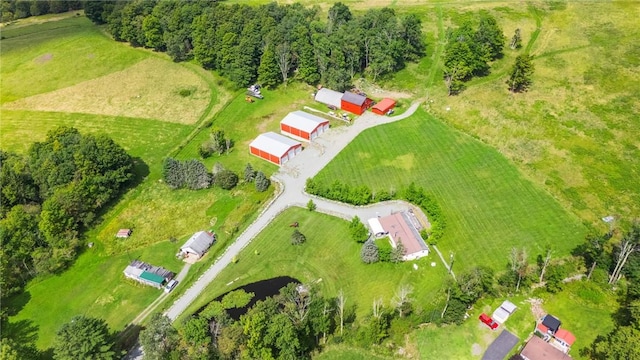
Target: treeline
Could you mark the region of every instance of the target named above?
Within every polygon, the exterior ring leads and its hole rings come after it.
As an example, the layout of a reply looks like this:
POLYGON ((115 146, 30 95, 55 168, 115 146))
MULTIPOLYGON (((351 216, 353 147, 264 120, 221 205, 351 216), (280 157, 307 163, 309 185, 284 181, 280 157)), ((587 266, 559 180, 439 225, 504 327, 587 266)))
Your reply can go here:
POLYGON ((83 9, 83 1, 77 0, 2 0, 0 4, 0 22, 7 22, 28 17, 49 14, 67 12, 67 11, 83 9))
POLYGON ((427 193, 423 188, 417 186, 413 183, 398 192, 389 192, 385 190, 376 191, 375 194, 367 185, 362 185, 354 187, 336 180, 329 185, 321 182, 313 178, 308 178, 306 182, 305 190, 310 194, 355 205, 365 205, 373 203, 395 199, 402 199, 420 207, 427 215, 431 227, 429 230, 429 243, 434 243, 443 236, 446 226, 446 222, 438 203, 431 197, 427 193))
POLYGON ((427 321, 429 314, 423 312, 412 297, 412 287, 402 285, 390 299, 376 298, 369 314, 361 319, 356 318, 356 307, 353 299, 348 299, 341 290, 335 298, 323 297, 315 286, 292 284, 282 288, 279 295, 256 302, 238 321, 230 318, 226 310, 247 305, 254 296, 241 290, 229 293, 222 300, 209 303, 201 312, 189 318, 176 329, 165 316, 156 313, 139 337, 146 356, 152 359, 174 358, 181 359, 310 359, 312 352, 317 351, 327 344, 346 343, 371 350, 373 346, 377 351, 391 356, 398 349, 396 344, 403 344, 407 330, 427 321), (389 346, 378 346, 388 340, 389 346))
POLYGON ((354 16, 346 5, 337 2, 330 8, 327 19, 320 19, 318 7, 307 8, 300 4, 280 5, 274 2, 263 6, 227 5, 212 1, 161 1, 136 0, 132 1, 86 1, 85 15, 97 24, 107 24, 108 30, 116 40, 129 42, 133 46, 140 46, 166 52, 175 62, 193 59, 205 68, 216 70, 240 87, 257 81, 266 86, 275 86, 292 78, 312 84, 321 83, 337 90, 347 89, 356 73, 376 77, 402 69, 407 61, 415 61, 424 55, 426 48, 420 19, 412 14, 397 17, 393 9, 371 9, 360 16, 354 16))
POLYGON ((49 132, 45 141, 33 143, 26 156, 0 151, 0 238, 1 242, 0 259, 3 298, 19 291, 27 281, 37 275, 60 271, 74 259, 80 242, 80 232, 92 224, 101 208, 115 198, 132 177, 133 160, 122 148, 106 135, 82 135, 75 128, 61 127, 49 132))
MULTIPOLYGON (((213 168, 211 173, 207 170, 204 164, 198 160, 194 159, 182 161, 169 157, 164 160, 162 173, 164 182, 173 189, 187 188, 191 190, 196 190, 208 188, 211 186, 217 186, 226 190, 230 190, 237 186, 240 179, 237 173, 225 168, 221 163, 216 163, 213 168)), ((245 168, 243 180, 246 183, 254 183, 257 192, 263 192, 267 190, 270 184, 270 181, 263 172, 254 170, 250 163, 245 168)))
POLYGON ((476 76, 486 76, 490 70, 490 62, 501 57, 506 39, 502 30, 493 16, 486 12, 479 12, 477 22, 466 21, 457 28, 447 30, 447 42, 444 52, 444 79, 450 95, 455 95, 465 89, 465 82, 476 76))

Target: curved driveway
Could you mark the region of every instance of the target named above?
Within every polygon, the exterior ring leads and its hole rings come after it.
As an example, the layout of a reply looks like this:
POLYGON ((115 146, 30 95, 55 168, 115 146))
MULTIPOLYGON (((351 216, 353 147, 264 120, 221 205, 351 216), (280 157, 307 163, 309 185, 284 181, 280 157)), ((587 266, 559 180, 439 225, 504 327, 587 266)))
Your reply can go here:
MULTIPOLYGON (((375 126, 402 120, 412 115, 417 109, 420 103, 416 102, 409 107, 405 113, 393 117, 381 116, 368 112, 361 116, 350 126, 332 128, 306 147, 302 152, 283 166, 272 177, 280 184, 279 191, 270 203, 266 205, 258 217, 225 251, 197 280, 165 313, 170 319, 175 320, 197 297, 203 290, 241 251, 263 229, 280 213, 291 206, 305 207, 311 196, 304 192, 306 179, 314 176, 323 168, 362 131, 375 126)), ((356 215, 363 220, 395 211, 408 209, 412 205, 401 201, 391 201, 362 207, 358 207, 314 197, 313 200, 316 205, 316 211, 329 214, 350 220, 356 215)))

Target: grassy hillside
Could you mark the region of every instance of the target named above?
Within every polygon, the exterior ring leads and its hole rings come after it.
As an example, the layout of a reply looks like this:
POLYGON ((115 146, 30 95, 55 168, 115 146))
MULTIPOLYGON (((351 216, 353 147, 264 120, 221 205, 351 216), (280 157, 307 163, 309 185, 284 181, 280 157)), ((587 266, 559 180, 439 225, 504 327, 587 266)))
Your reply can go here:
POLYGON ((569 214, 548 194, 524 178, 500 153, 476 140, 452 129, 423 111, 419 110, 413 117, 399 122, 371 129, 361 134, 324 169, 317 175, 317 179, 330 184, 335 178, 350 184, 367 184, 373 189, 398 190, 412 182, 423 187, 436 198, 446 218, 447 228, 444 236, 437 245, 446 256, 452 251, 455 255, 455 267, 459 270, 479 264, 490 266, 499 271, 506 266, 508 254, 512 247, 527 248, 532 261, 549 244, 560 254, 567 255, 583 238, 585 230, 576 217, 569 214))

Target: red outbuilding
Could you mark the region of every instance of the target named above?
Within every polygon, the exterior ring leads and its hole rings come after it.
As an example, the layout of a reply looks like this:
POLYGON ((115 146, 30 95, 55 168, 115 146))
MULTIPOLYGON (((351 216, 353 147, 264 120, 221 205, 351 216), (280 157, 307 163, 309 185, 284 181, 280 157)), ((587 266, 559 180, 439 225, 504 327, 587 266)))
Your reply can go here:
POLYGON ((396 103, 393 99, 387 98, 385 98, 372 107, 372 112, 377 114, 380 115, 384 115, 388 113, 389 111, 395 107, 396 103))
POLYGON ((341 109, 355 114, 360 115, 369 107, 371 103, 371 99, 369 99, 365 96, 346 91, 341 99, 341 109))
POLYGON ((329 128, 329 120, 319 117, 303 111, 298 110, 290 113, 280 122, 280 126, 281 132, 285 135, 304 140, 312 141, 329 128))
POLYGON ((283 165, 302 151, 302 147, 301 143, 279 134, 272 132, 268 132, 258 136, 257 138, 250 143, 250 153, 278 165, 283 165))

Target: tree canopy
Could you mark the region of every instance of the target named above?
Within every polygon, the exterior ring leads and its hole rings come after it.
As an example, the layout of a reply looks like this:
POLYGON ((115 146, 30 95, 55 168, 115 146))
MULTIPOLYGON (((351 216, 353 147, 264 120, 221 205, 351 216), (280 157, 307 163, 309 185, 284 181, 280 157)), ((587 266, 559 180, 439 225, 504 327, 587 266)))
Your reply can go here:
POLYGON ((93 359, 108 360, 119 358, 114 350, 114 341, 112 336, 109 332, 108 326, 104 320, 83 316, 76 316, 69 322, 63 325, 57 332, 54 344, 54 359, 59 360, 93 359))
POLYGON ((243 87, 257 80, 266 86, 275 86, 292 78, 312 84, 320 82, 337 90, 346 90, 356 74, 367 74, 374 78, 396 71, 404 67, 407 61, 416 61, 425 54, 426 49, 420 18, 414 15, 398 16, 392 8, 370 9, 360 16, 353 15, 345 4, 337 3, 330 8, 327 19, 321 19, 319 9, 298 4, 284 5, 273 3, 259 6, 231 5, 207 1, 139 1, 85 2, 87 16, 96 23, 107 23, 107 28, 116 40, 129 42, 133 46, 141 46, 167 52, 176 62, 193 59, 205 68, 218 71, 238 86, 243 87))

